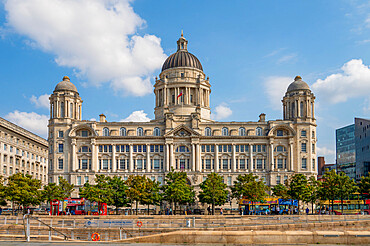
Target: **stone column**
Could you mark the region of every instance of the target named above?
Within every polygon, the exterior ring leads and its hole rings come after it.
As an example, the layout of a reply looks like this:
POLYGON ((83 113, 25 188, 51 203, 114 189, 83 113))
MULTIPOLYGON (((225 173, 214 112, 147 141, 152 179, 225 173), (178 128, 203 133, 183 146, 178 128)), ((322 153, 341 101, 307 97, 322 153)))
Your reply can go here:
POLYGON ((235 172, 236 170, 236 145, 234 144, 232 144, 232 172, 235 172))
POLYGON ((169 147, 170 147, 170 168, 176 169, 175 166, 174 150, 174 147, 172 142, 169 147))
POLYGON ((293 143, 291 142, 289 142, 289 152, 290 156, 289 163, 289 171, 293 171, 294 167, 293 158, 293 143))
POLYGON ((112 167, 111 172, 115 173, 117 171, 116 158, 116 144, 112 144, 112 167))
POLYGON ((253 172, 253 144, 249 144, 249 148, 250 156, 249 160, 250 160, 249 166, 250 166, 249 168, 250 172, 253 172))
POLYGON ((134 168, 133 155, 133 146, 131 143, 129 146, 129 172, 133 172, 134 168))
POLYGON ((196 171, 195 167, 196 165, 196 153, 195 144, 193 143, 191 144, 192 148, 192 171, 196 171))
POLYGON ((77 158, 76 153, 76 141, 74 138, 72 141, 72 153, 71 166, 72 170, 70 171, 75 172, 78 167, 77 166, 77 162, 76 164, 77 159, 76 156, 77 158))
POLYGON ((151 170, 151 166, 150 153, 150 144, 146 144, 147 156, 146 154, 147 169, 148 174, 151 170))
POLYGON ((91 167, 92 171, 97 172, 98 170, 98 160, 97 155, 98 157, 97 151, 97 147, 94 140, 93 142, 92 140, 91 144, 92 148, 91 159, 92 157, 91 162, 92 166, 91 167))
POLYGON ((274 163, 274 148, 273 143, 270 143, 270 161, 271 159, 270 164, 272 172, 273 171, 277 169, 277 166, 274 165, 278 163, 274 163))
POLYGON ((196 146, 196 171, 198 172, 200 171, 201 159, 200 146, 199 142, 196 146))
POLYGON ((215 170, 213 171, 218 172, 219 172, 219 164, 218 160, 219 162, 218 153, 218 144, 215 144, 215 153, 214 157, 215 161, 214 159, 215 166, 215 170))
POLYGON ((170 171, 170 167, 169 152, 169 144, 165 144, 165 171, 168 171, 166 172, 170 171))
POLYGON ((163 92, 163 106, 166 105, 167 105, 167 89, 168 88, 164 87, 163 92))

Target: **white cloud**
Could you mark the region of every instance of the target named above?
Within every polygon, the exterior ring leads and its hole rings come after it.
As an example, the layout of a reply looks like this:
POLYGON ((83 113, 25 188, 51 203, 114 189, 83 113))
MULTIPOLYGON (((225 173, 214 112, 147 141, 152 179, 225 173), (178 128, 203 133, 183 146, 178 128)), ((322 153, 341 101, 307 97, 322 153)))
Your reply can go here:
POLYGON ((286 91, 289 84, 293 82, 293 79, 289 77, 279 76, 270 76, 272 77, 267 77, 267 78, 264 83, 265 90, 268 96, 269 96, 269 100, 272 108, 276 110, 281 110, 282 105, 281 101, 284 96, 286 91))
POLYGON ((359 97, 368 96, 370 89, 370 70, 369 66, 363 64, 363 61, 360 59, 352 59, 352 60, 344 64, 341 69, 342 71, 338 73, 332 74, 328 76, 323 80, 319 79, 311 86, 317 94, 321 94, 320 96, 321 100, 326 100, 332 103, 346 102, 348 99, 353 98, 359 97))
POLYGON ((29 113, 27 112, 21 112, 17 110, 9 113, 4 117, 8 120, 26 129, 31 132, 41 136, 45 138, 47 138, 48 132, 48 128, 47 128, 49 117, 46 115, 40 115, 34 112, 29 113))
POLYGON ((216 106, 213 114, 211 115, 212 119, 217 120, 219 120, 227 118, 232 115, 232 110, 225 104, 221 104, 217 106, 216 106))
POLYGON ((278 59, 277 63, 279 64, 282 63, 288 62, 295 59, 297 56, 298 55, 294 53, 292 54, 285 55, 278 59))
POLYGON ((161 39, 153 35, 138 36, 137 31, 145 25, 145 20, 141 19, 134 11, 129 0, 35 0, 5 0, 5 9, 7 13, 7 26, 11 28, 16 32, 29 38, 28 42, 33 46, 55 55, 55 60, 58 65, 75 68, 78 76, 87 78, 89 84, 97 86, 109 82, 112 88, 120 93, 141 96, 152 92, 152 87, 150 80, 155 70, 160 68, 166 56, 161 47, 161 39))
POLYGON ((97 121, 96 118, 91 118, 90 121, 97 121))
POLYGON ((38 97, 37 97, 33 95, 32 96, 30 99, 31 102, 37 106, 35 107, 42 108, 49 108, 49 96, 51 95, 47 94, 43 94, 45 95, 42 95, 38 97))
POLYGON ((150 120, 150 118, 148 118, 146 113, 144 113, 144 110, 139 110, 141 111, 135 111, 130 114, 127 118, 121 120, 121 122, 149 122, 150 120))
POLYGON ((335 155, 335 150, 327 148, 328 147, 321 147, 321 148, 317 146, 317 152, 318 156, 333 155, 335 155))

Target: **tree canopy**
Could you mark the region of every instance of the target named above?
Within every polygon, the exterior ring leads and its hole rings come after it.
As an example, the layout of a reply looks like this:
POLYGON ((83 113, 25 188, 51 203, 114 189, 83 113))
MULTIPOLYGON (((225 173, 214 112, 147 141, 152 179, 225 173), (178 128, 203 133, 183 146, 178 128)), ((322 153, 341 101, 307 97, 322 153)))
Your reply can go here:
POLYGON ((224 205, 226 202, 228 193, 227 188, 226 190, 227 186, 223 181, 223 177, 218 174, 213 172, 213 173, 208 174, 206 180, 203 181, 200 185, 201 190, 199 193, 198 198, 199 196, 199 201, 203 203, 212 204, 212 214, 214 215, 215 204, 216 205, 224 205))

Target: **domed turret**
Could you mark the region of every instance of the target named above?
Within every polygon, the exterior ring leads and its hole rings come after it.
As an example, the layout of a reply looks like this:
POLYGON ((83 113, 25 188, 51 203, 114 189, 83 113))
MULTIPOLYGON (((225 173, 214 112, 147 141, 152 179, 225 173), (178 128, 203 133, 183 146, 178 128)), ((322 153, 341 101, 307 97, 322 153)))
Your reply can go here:
POLYGON ((283 115, 285 120, 294 120, 298 119, 302 121, 314 119, 314 102, 315 96, 311 91, 307 83, 303 81, 300 76, 296 76, 293 82, 288 86, 287 91, 282 101, 283 103, 283 115))
POLYGON ((307 83, 302 80, 301 76, 296 76, 294 80, 295 81, 291 83, 288 87, 287 92, 288 92, 299 90, 310 90, 310 89, 307 83))
POLYGON ((181 67, 187 67, 196 68, 202 71, 203 71, 202 65, 201 64, 197 57, 192 54, 188 52, 187 47, 188 41, 183 37, 183 33, 181 33, 181 36, 177 42, 178 48, 177 47, 177 52, 169 56, 164 63, 162 67, 162 71, 166 70, 167 69, 181 67))
POLYGON ((69 91, 78 92, 76 86, 72 83, 71 83, 69 78, 68 76, 64 76, 63 79, 63 81, 59 82, 56 86, 54 92, 63 91, 69 91))

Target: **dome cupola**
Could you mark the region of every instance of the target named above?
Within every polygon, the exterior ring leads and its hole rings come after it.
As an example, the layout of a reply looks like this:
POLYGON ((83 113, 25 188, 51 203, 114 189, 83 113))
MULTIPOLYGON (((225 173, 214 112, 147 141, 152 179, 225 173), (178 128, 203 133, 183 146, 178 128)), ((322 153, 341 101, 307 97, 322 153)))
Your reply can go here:
POLYGON ((301 76, 296 76, 294 80, 294 82, 293 82, 288 86, 287 91, 288 92, 299 90, 310 90, 310 89, 307 83, 302 80, 301 76))
POLYGON ((57 84, 55 88, 54 92, 63 91, 67 91, 78 92, 76 86, 72 83, 71 83, 69 78, 68 76, 64 76, 62 81, 57 84))
POLYGON ((165 70, 172 68, 182 67, 186 67, 195 68, 200 70, 203 71, 202 65, 201 64, 197 57, 192 54, 188 52, 187 47, 188 42, 183 36, 183 32, 182 32, 180 37, 177 42, 177 52, 169 56, 164 63, 162 67, 162 72, 165 70))

